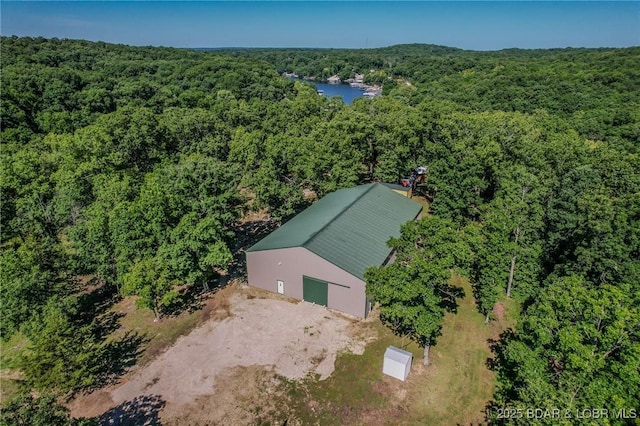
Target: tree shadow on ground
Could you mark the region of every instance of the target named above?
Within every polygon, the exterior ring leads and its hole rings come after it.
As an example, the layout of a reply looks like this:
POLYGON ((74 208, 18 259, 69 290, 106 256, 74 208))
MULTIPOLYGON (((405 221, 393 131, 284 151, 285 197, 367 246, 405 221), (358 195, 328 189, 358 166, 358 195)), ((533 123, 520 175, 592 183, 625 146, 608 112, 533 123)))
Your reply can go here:
POLYGON ((86 341, 91 342, 91 356, 85 363, 91 375, 91 380, 71 390, 67 397, 70 398, 79 393, 89 392, 114 383, 131 367, 135 364, 142 353, 142 346, 149 340, 135 331, 121 332, 120 320, 126 314, 110 310, 120 298, 113 288, 100 281, 90 281, 86 285, 86 289, 76 295, 77 310, 71 310, 70 317, 79 331, 83 331, 86 341))
POLYGON ((255 220, 237 224, 234 228, 236 236, 236 243, 233 249, 233 261, 229 268, 230 272, 229 279, 240 278, 246 275, 246 262, 245 251, 254 244, 278 227, 278 222, 272 219, 266 219, 264 220, 255 220))
POLYGON ((245 250, 271 232, 277 227, 278 223, 270 218, 263 220, 257 220, 241 223, 234 224, 234 230, 236 237, 236 243, 232 248, 233 258, 232 262, 228 265, 228 273, 222 272, 209 278, 207 282, 206 286, 194 285, 186 285, 179 289, 179 295, 174 302, 162 308, 162 316, 176 316, 185 311, 194 312, 202 309, 207 301, 219 290, 225 288, 229 282, 234 279, 246 277, 246 265, 245 250))
POLYGON ((91 324, 93 332, 98 336, 101 336, 105 338, 120 328, 119 320, 126 315, 120 312, 107 312, 95 318, 94 319, 91 324))
POLYGON ((73 319, 84 324, 88 324, 95 318, 107 313, 109 309, 121 299, 119 293, 111 286, 100 282, 96 279, 93 279, 86 284, 87 290, 78 293, 78 314, 73 319))
POLYGON ((439 290, 442 296, 440 305, 449 312, 453 313, 457 313, 459 305, 458 300, 463 299, 466 295, 465 290, 461 287, 448 284, 439 290))
POLYGON ((487 340, 490 349, 493 356, 486 359, 486 366, 492 371, 496 372, 502 364, 501 360, 504 356, 504 352, 507 348, 508 343, 514 340, 516 337, 515 331, 510 328, 505 330, 499 335, 497 339, 491 338, 487 340))
POLYGON ((166 403, 159 395, 146 395, 137 397, 131 401, 127 401, 109 410, 103 414, 97 419, 99 425, 120 426, 154 426, 162 424, 159 417, 160 412, 166 403))
POLYGON ((106 341, 103 345, 101 349, 92 360, 92 373, 96 376, 92 384, 74 390, 67 396, 69 400, 79 393, 89 393, 103 387, 117 383, 120 377, 130 368, 135 365, 137 361, 143 352, 142 346, 150 340, 142 336, 136 332, 128 331, 120 338, 106 341))
POLYGON ((487 341, 493 356, 486 359, 486 366, 497 375, 498 384, 492 398, 485 406, 485 418, 488 424, 494 423, 499 424, 509 424, 504 417, 500 419, 497 414, 504 411, 504 403, 499 403, 494 400, 499 393, 501 401, 517 401, 519 397, 518 393, 520 388, 528 386, 520 381, 514 373, 518 367, 505 359, 509 350, 509 343, 517 340, 517 336, 514 329, 508 328, 501 333, 497 338, 489 338, 487 341), (517 383, 517 386, 498 386, 506 378, 507 382, 517 383))
POLYGON ((202 309, 206 301, 211 296, 210 289, 205 289, 196 285, 186 285, 178 290, 179 296, 170 304, 163 306, 161 311, 163 316, 176 316, 185 311, 194 312, 202 309))
POLYGON ((122 338, 108 342, 105 346, 106 359, 108 368, 105 369, 103 377, 102 384, 112 384, 128 369, 134 365, 143 352, 142 348, 144 344, 148 342, 149 338, 142 336, 136 332, 128 331, 122 338))
POLYGON ((219 290, 226 286, 230 278, 230 274, 218 274, 209 278, 207 282, 206 287, 198 285, 186 285, 178 289, 178 296, 173 302, 162 307, 161 311, 162 317, 175 317, 186 311, 192 313, 200 310, 204 308, 208 300, 219 290))

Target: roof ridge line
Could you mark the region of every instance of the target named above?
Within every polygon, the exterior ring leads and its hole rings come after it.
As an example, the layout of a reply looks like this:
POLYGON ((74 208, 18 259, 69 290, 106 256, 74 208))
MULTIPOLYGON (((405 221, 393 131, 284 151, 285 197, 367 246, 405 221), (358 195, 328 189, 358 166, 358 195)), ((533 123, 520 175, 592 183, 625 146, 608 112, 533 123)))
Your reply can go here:
MULTIPOLYGON (((369 188, 361 194, 350 203, 345 206, 338 214, 336 214, 332 220, 330 220, 317 231, 311 235, 308 239, 303 242, 300 246, 306 248, 307 244, 309 243, 332 223, 338 218, 342 215, 352 206, 373 188, 377 183, 371 183, 369 188)), ((352 189, 357 188, 357 186, 352 188, 342 188, 345 189, 352 189)))

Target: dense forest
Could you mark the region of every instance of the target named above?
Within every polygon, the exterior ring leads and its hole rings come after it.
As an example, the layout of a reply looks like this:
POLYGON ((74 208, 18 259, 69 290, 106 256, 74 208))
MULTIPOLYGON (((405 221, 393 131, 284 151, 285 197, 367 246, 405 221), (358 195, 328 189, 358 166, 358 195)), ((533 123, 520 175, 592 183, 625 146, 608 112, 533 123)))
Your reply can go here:
MULTIPOLYGON (((593 407, 615 410, 638 408, 640 391, 640 48, 531 50, 475 52, 429 45, 410 45, 361 50, 257 49, 199 51, 37 38, 1 38, 1 293, 0 332, 4 343, 18 332, 30 341, 14 366, 23 373, 23 387, 61 395, 101 386, 135 361, 136 337, 108 338, 116 325, 86 288, 98 286, 109 298, 135 295, 141 308, 153 309, 157 318, 181 308, 185 291, 206 291, 231 267, 239 236, 238 221, 250 210, 265 210, 275 221, 283 221, 326 193, 369 180, 395 182, 418 164, 428 166, 428 178, 422 189, 431 203, 428 217, 404 227, 401 238, 389 242, 399 251, 397 263, 368 271, 368 291, 380 302, 383 320, 427 347, 436 341, 443 312, 456 301, 446 282, 453 269, 471 279, 478 309, 490 322, 493 307, 501 297, 515 298, 523 308, 515 328, 504 333, 493 347, 498 384, 493 404, 502 407, 593 407), (323 79, 335 73, 346 79, 361 71, 366 81, 384 84, 384 97, 356 100, 352 105, 319 96, 312 85, 279 76, 283 70, 323 79)), ((40 409, 29 394, 15 400, 6 417, 40 409)))
POLYGON ((438 46, 414 45, 401 45, 386 48, 353 50, 247 49, 227 51, 235 56, 264 60, 275 65, 279 72, 294 72, 299 75, 319 79, 338 74, 342 79, 353 78, 356 72, 364 74, 366 82, 384 84, 386 94, 392 93, 415 106, 426 99, 453 101, 475 111, 514 111, 530 113, 543 109, 561 117, 587 138, 593 139, 620 136, 619 132, 632 131, 627 125, 634 123, 634 107, 637 103, 638 82, 640 73, 637 68, 639 49, 574 49, 524 50, 512 49, 494 52, 474 52, 438 46), (407 88, 406 82, 413 84, 407 88))

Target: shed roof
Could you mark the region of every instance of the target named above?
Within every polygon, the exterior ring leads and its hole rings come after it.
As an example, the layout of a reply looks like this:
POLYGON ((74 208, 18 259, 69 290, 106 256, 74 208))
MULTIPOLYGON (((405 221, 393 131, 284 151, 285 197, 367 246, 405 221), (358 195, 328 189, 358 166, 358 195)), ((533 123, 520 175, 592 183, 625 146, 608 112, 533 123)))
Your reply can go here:
POLYGON ((303 247, 359 278, 364 280, 364 272, 368 267, 382 265, 392 251, 386 244, 390 237, 399 237, 401 224, 416 218, 422 208, 420 204, 401 195, 381 184, 374 183, 336 191, 327 195, 248 249, 249 252, 294 247, 303 247))
POLYGON ((412 353, 401 349, 394 346, 389 346, 386 350, 384 356, 385 359, 389 359, 404 365, 410 363, 412 359, 413 355, 412 353))

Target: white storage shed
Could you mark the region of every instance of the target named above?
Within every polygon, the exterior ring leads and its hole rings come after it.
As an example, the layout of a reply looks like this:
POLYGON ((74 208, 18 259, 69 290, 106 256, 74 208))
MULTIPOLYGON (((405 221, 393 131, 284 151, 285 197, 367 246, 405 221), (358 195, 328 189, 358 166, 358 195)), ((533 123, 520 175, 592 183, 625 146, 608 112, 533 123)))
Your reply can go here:
POLYGON ((403 381, 405 381, 409 373, 412 361, 412 354, 408 352, 390 345, 385 352, 383 364, 383 373, 403 381))

